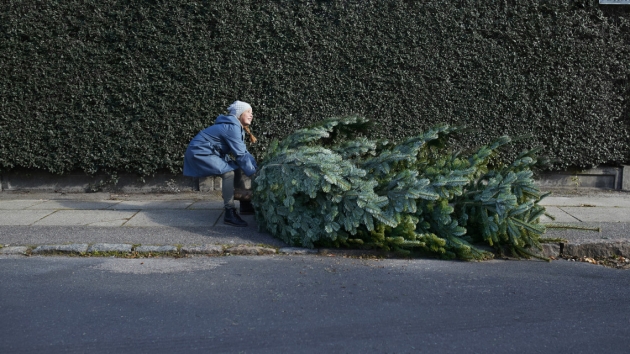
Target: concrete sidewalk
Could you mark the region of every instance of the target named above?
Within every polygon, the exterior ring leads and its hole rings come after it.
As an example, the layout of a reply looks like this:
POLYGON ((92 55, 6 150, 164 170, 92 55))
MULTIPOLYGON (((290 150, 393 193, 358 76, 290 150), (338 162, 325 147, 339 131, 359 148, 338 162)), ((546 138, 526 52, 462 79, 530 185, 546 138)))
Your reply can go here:
MULTIPOLYGON (((69 194, 47 193, 18 193, 2 192, 0 196, 0 244, 5 246, 0 253, 19 253, 26 248, 31 252, 43 245, 55 246, 75 244, 81 245, 79 250, 96 245, 125 245, 121 250, 133 246, 171 246, 181 250, 187 247, 221 246, 224 252, 232 246, 263 246, 267 249, 280 250, 284 252, 308 252, 304 250, 286 248, 285 244, 266 233, 258 232, 254 216, 243 216, 250 225, 244 229, 224 225, 222 221, 223 215, 222 202, 219 194, 194 192, 171 194, 135 194, 121 195, 106 193, 85 193, 69 194)), ((556 193, 541 202, 555 219, 543 218, 545 224, 560 224, 593 228, 600 228, 602 232, 564 229, 549 229, 545 237, 565 239, 569 242, 557 242, 546 245, 544 254, 553 258, 561 255, 599 257, 614 255, 630 256, 630 193, 592 191, 577 193, 556 193)))

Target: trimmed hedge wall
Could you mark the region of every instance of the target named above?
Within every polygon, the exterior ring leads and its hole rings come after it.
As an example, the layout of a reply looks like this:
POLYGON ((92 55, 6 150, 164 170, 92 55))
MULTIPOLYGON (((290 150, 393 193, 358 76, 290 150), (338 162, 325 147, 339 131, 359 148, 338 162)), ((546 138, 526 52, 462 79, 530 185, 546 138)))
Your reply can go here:
POLYGON ((629 73, 630 43, 629 13, 625 6, 601 6, 598 1, 558 0, 506 0, 498 2, 467 0, 446 2, 397 0, 235 0, 64 0, 60 1, 8 0, 0 3, 0 172, 18 168, 41 169, 60 174, 70 171, 152 174, 159 170, 181 171, 183 154, 190 139, 237 98, 251 103, 254 108, 254 132, 261 141, 250 149, 260 157, 271 140, 327 117, 356 113, 378 122, 374 137, 398 138, 413 135, 439 122, 467 126, 478 131, 474 139, 460 141, 463 149, 505 134, 516 136, 531 134, 535 137, 514 148, 544 144, 548 156, 557 160, 553 168, 581 167, 630 161, 629 73))

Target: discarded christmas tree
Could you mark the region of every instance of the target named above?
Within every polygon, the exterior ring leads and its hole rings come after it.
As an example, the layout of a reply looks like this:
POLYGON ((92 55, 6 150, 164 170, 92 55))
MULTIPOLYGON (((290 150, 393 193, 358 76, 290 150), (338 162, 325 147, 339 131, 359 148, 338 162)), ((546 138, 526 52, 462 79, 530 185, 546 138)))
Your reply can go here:
POLYGON ((369 123, 362 117, 348 117, 325 120, 309 128, 297 131, 280 142, 275 141, 271 144, 254 181, 254 204, 259 227, 291 245, 307 247, 321 246, 374 248, 408 253, 416 250, 434 253, 445 258, 474 259, 491 259, 492 253, 479 249, 475 244, 491 245, 500 251, 507 250, 518 256, 532 256, 530 250, 540 248, 539 238, 546 230, 538 221, 546 210, 537 203, 544 197, 535 185, 530 168, 536 163, 535 151, 524 152, 511 164, 495 169, 488 169, 488 160, 499 147, 511 141, 505 136, 465 157, 446 149, 447 138, 457 129, 447 126, 435 127, 420 135, 395 144, 384 141, 373 141, 358 135, 369 123))

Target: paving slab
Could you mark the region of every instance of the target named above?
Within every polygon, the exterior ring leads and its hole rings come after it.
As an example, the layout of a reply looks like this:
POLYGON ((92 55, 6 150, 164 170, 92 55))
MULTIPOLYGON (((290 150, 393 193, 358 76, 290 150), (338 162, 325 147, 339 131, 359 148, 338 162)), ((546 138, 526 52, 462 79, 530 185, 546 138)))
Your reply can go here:
POLYGON ((235 245, 241 244, 270 245, 277 247, 287 247, 285 243, 267 233, 258 232, 256 225, 252 223, 249 227, 240 228, 227 226, 221 227, 180 227, 158 226, 136 227, 109 227, 77 226, 0 226, 0 243, 13 246, 24 245, 32 245, 78 243, 119 243, 142 244, 171 244, 194 245, 212 244, 235 245))
POLYGON ((91 193, 87 193, 83 192, 79 193, 69 193, 47 192, 23 191, 5 191, 0 192, 0 200, 81 200, 85 201, 90 200, 109 200, 112 194, 103 192, 91 193))
POLYGON ((136 214, 138 211, 103 210, 102 210, 59 210, 48 216, 37 221, 32 225, 51 226, 79 226, 77 225, 91 226, 116 227, 121 226, 136 214))
POLYGON ((27 225, 31 225, 42 219, 47 216, 54 213, 54 210, 12 210, 10 211, 4 211, 0 212, 0 225, 5 226, 27 225))
POLYGON ((606 197, 602 196, 586 196, 564 197, 556 197, 550 196, 543 199, 540 203, 540 205, 547 206, 567 206, 584 207, 591 206, 614 207, 619 207, 630 208, 630 197, 624 196, 610 196, 606 197))
POLYGON ((192 204, 188 207, 188 209, 195 210, 218 209, 223 209, 224 207, 224 203, 221 199, 221 201, 197 201, 192 204))
POLYGON ((142 210, 135 215, 123 226, 128 227, 166 226, 175 227, 196 227, 203 226, 210 227, 214 226, 222 213, 222 210, 142 210))
POLYGON ((583 222, 630 222, 630 209, 626 208, 608 207, 562 207, 561 209, 577 219, 583 222))
POLYGON ((16 210, 25 209, 41 203, 45 203, 45 200, 0 200, 0 210, 16 210))
POLYGON ((580 222, 580 221, 560 208, 552 206, 546 206, 546 211, 555 218, 555 220, 550 218, 545 215, 541 216, 540 221, 542 223, 565 223, 580 222))
POLYGON ((111 209, 118 210, 144 210, 185 209, 189 207, 195 201, 189 200, 172 200, 162 201, 164 200, 156 201, 139 201, 136 200, 132 201, 122 201, 116 204, 111 206, 111 209))
POLYGON ((615 242, 617 241, 630 242, 630 223, 609 222, 611 223, 567 223, 566 226, 578 228, 549 228, 543 237, 548 238, 555 238, 566 239, 570 243, 615 242))
POLYGON ((28 209, 39 210, 101 210, 110 208, 115 205, 121 202, 117 201, 106 200, 96 201, 87 201, 65 200, 50 200, 28 207, 28 209))

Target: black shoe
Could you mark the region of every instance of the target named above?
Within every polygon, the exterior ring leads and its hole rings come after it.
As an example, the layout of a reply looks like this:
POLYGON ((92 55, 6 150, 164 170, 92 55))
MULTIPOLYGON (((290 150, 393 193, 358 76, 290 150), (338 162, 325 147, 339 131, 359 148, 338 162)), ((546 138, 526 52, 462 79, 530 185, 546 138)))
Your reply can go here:
POLYGON ((230 225, 240 227, 244 227, 248 226, 247 222, 241 219, 240 217, 234 208, 226 208, 225 210, 224 223, 230 225))
POLYGON ((255 213, 255 211, 251 201, 240 201, 240 214, 243 215, 254 215, 255 213))

